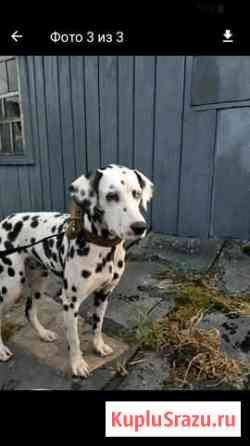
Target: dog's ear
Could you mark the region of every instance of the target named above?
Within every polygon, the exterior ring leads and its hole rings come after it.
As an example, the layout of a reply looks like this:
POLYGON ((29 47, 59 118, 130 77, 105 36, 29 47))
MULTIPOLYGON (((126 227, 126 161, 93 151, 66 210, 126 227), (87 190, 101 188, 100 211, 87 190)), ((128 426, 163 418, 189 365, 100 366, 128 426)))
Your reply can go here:
POLYGON ((152 199, 153 194, 153 190, 154 186, 152 182, 143 174, 139 171, 138 170, 134 170, 135 173, 137 177, 139 183, 142 190, 142 205, 145 210, 147 210, 147 206, 148 202, 152 199))
POLYGON ((70 195, 81 208, 92 211, 95 206, 96 206, 98 197, 98 188, 100 179, 102 176, 102 171, 97 170, 95 174, 90 173, 86 175, 82 175, 70 184, 69 189, 70 195))

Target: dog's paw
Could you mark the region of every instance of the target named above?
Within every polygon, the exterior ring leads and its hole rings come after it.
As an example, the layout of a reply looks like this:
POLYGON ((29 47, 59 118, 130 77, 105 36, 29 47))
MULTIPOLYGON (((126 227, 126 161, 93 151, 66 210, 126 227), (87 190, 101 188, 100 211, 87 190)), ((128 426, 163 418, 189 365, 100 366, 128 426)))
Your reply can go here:
POLYGON ((39 335, 41 339, 42 340, 46 342, 54 342, 58 337, 56 333, 50 330, 46 330, 42 331, 39 335))
POLYGON ((7 361, 13 356, 13 354, 6 346, 1 344, 0 347, 0 361, 6 362, 7 361))
POLYGON ((110 355, 113 353, 113 350, 109 345, 105 344, 103 340, 102 339, 100 340, 94 340, 94 347, 95 351, 101 355, 101 356, 105 356, 110 355))
POLYGON ((86 378, 87 378, 89 374, 89 370, 87 362, 81 357, 77 357, 73 359, 71 359, 71 367, 73 376, 77 377, 86 378))

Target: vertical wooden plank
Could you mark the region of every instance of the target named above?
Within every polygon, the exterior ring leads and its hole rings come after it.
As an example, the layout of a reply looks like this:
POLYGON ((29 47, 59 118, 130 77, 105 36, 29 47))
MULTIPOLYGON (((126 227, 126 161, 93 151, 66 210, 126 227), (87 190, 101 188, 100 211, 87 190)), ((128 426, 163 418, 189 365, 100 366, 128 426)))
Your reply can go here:
POLYGON ((74 131, 75 151, 76 169, 75 173, 77 177, 86 172, 86 153, 87 149, 86 142, 85 121, 86 123, 85 96, 84 85, 85 81, 84 76, 85 76, 84 69, 84 56, 74 56, 70 57, 71 67, 71 81, 72 99, 74 131))
POLYGON ((62 156, 61 131, 60 123, 59 104, 59 100, 58 71, 58 62, 56 56, 47 56, 44 58, 45 78, 45 91, 47 115, 48 137, 49 157, 50 175, 53 180, 53 184, 51 188, 52 210, 64 210, 64 172, 62 156))
POLYGON ((138 56, 135 60, 135 138, 134 147, 135 151, 134 156, 134 165, 137 169, 141 169, 147 176, 152 177, 152 163, 153 157, 152 153, 153 141, 153 119, 154 111, 153 113, 154 90, 154 78, 155 58, 150 56, 138 56))
POLYGON ((26 60, 27 64, 27 72, 29 87, 29 119, 32 127, 31 132, 31 139, 29 143, 32 144, 35 164, 29 168, 30 182, 30 188, 31 208, 34 210, 41 210, 43 206, 43 193, 41 181, 41 172, 40 157, 38 133, 38 129, 37 124, 38 124, 36 103, 37 104, 35 85, 36 73, 34 67, 34 59, 32 56, 28 56, 26 60))
POLYGON ((103 167, 111 163, 117 163, 117 58, 113 56, 101 56, 99 59, 99 74, 100 96, 100 119, 101 141, 102 161, 103 167))
POLYGON ((74 130, 72 97, 71 92, 71 79, 70 58, 67 56, 60 56, 58 59, 59 83, 59 101, 61 124, 62 149, 64 173, 64 210, 68 199, 68 188, 73 179, 76 177, 76 170, 74 130))
POLYGON ((1 186, 2 192, 4 191, 2 206, 2 211, 4 217, 14 212, 19 212, 21 203, 20 196, 20 190, 18 180, 17 170, 16 166, 1 166, 1 186))
MULTIPOLYGON (((134 146, 133 167, 142 171, 148 178, 152 179, 153 173, 153 157, 154 135, 154 110, 155 88, 155 57, 149 56, 139 56, 135 58, 134 77, 134 146)), ((147 217, 147 221, 151 223, 152 217, 152 201, 148 208, 147 217)))
POLYGON ((213 235, 220 237, 234 237, 238 238, 249 239, 250 227, 249 223, 250 211, 250 162, 249 151, 250 129, 249 125, 250 119, 250 108, 237 108, 239 109, 224 110, 218 111, 217 136, 216 140, 215 163, 214 196, 212 219, 213 235))
POLYGON ((90 171, 97 169, 101 165, 100 148, 99 113, 99 104, 98 81, 98 60, 96 56, 87 56, 85 59, 85 85, 86 107, 86 118, 87 140, 87 170, 90 171))
POLYGON ((175 234, 177 230, 178 199, 179 179, 179 171, 181 140, 183 103, 184 77, 184 68, 185 56, 162 56, 157 58, 156 71, 155 137, 154 146, 154 175, 155 195, 152 203, 153 211, 152 220, 154 231, 175 234))
POLYGON ((213 160, 216 124, 216 110, 202 111, 194 111, 190 105, 190 100, 192 69, 192 58, 188 58, 186 77, 187 78, 185 96, 183 132, 183 144, 181 168, 179 208, 179 224, 178 229, 179 235, 207 238, 209 233, 209 224, 211 200, 211 188, 213 173, 213 160))
POLYGON ((132 168, 133 158, 133 56, 120 56, 118 59, 118 95, 119 93, 118 102, 119 107, 118 110, 118 158, 118 163, 132 168))
POLYGON ((36 97, 37 118, 38 134, 38 145, 40 157, 41 170, 41 174, 43 193, 43 208, 47 210, 52 208, 51 188, 50 167, 49 151, 48 140, 48 120, 50 117, 48 118, 46 106, 45 84, 44 61, 44 57, 40 56, 34 56, 35 77, 36 97))
MULTIPOLYGON (((30 116, 31 111, 30 102, 28 68, 27 61, 27 57, 21 56, 23 57, 18 57, 18 63, 19 81, 21 102, 22 106, 23 118, 23 132, 25 151, 31 146, 31 151, 33 155, 33 137, 31 129, 30 116)), ((32 208, 31 194, 30 179, 30 170, 31 166, 24 166, 17 167, 17 169, 20 187, 20 198, 21 202, 20 210, 31 210, 32 208)))

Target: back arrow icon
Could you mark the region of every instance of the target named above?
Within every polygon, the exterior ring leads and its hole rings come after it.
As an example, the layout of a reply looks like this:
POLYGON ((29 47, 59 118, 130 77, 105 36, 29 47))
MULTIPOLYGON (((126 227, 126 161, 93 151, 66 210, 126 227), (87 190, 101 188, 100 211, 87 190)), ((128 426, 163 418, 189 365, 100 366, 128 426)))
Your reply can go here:
POLYGON ((18 39, 22 38, 24 36, 20 34, 18 34, 18 31, 16 31, 12 33, 11 38, 16 42, 18 42, 18 39))

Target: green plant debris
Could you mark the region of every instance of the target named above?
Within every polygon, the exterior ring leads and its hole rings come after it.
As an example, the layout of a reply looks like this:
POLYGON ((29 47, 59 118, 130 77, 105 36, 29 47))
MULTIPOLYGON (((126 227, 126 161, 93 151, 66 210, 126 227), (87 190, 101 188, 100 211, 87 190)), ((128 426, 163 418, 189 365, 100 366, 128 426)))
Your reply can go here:
POLYGON ((236 297, 226 296, 216 288, 216 275, 211 273, 205 276, 193 273, 176 273, 169 269, 164 273, 158 274, 158 286, 163 292, 174 297, 175 303, 174 308, 163 318, 152 323, 148 319, 147 315, 139 318, 133 334, 136 339, 144 348, 162 352, 167 357, 170 364, 170 374, 169 383, 182 387, 190 385, 194 382, 212 381, 218 384, 232 385, 236 387, 242 386, 249 371, 249 365, 229 357, 220 350, 220 333, 214 328, 206 329, 199 327, 205 313, 216 311, 226 313, 232 312, 245 315, 250 315, 250 301, 236 297))

